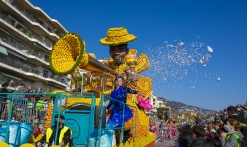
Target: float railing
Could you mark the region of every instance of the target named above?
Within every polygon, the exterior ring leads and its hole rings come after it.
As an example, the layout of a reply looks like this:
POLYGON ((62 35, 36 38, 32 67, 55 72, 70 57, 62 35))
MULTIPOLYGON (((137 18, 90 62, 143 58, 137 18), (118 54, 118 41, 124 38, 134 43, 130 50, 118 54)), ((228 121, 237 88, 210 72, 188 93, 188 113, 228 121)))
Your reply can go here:
MULTIPOLYGON (((58 115, 57 124, 56 124, 58 127, 60 119, 60 115, 67 113, 75 113, 73 112, 80 113, 90 113, 89 119, 88 134, 90 134, 93 130, 94 117, 96 101, 96 98, 93 93, 87 93, 75 92, 71 93, 67 92, 62 93, 58 92, 57 94, 56 92, 56 96, 54 104, 54 108, 52 114, 52 120, 54 120, 55 120, 55 115, 58 115), (63 104, 62 103, 62 99, 69 101, 67 100, 71 98, 75 98, 77 99, 86 98, 91 99, 90 110, 75 110, 61 109, 63 104)), ((58 134, 58 128, 56 128, 56 133, 54 143, 55 145, 57 140, 58 134)), ((52 125, 54 125, 54 121, 52 123, 52 125)))
POLYGON ((98 140, 99 140, 97 145, 99 146, 100 144, 100 137, 102 134, 102 116, 101 118, 103 111, 104 106, 103 108, 104 105, 105 107, 105 98, 108 98, 111 102, 111 100, 116 102, 123 106, 122 122, 122 126, 117 128, 104 128, 107 130, 117 130, 121 129, 122 136, 121 138, 121 142, 123 142, 124 136, 124 131, 125 129, 124 122, 125 106, 131 107, 131 108, 135 109, 135 113, 136 113, 134 122, 134 126, 128 127, 128 129, 129 129, 133 128, 134 130, 134 139, 136 136, 136 126, 138 113, 137 109, 138 111, 137 107, 131 106, 125 103, 112 98, 108 96, 102 95, 101 101, 100 104, 101 104, 100 111, 101 109, 100 114, 100 118, 99 116, 100 121, 98 122, 100 122, 99 126, 100 124, 98 136, 98 140))

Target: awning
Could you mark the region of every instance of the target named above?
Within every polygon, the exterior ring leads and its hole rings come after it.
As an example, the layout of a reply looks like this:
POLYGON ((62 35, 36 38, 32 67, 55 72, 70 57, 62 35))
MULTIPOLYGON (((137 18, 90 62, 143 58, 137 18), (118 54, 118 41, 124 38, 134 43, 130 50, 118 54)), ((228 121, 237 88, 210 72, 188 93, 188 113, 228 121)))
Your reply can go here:
POLYGON ((7 49, 7 52, 13 54, 13 55, 18 57, 24 60, 26 60, 28 59, 24 56, 10 49, 7 49))
POLYGON ((47 52, 47 49, 38 43, 34 42, 34 45, 46 52, 47 52))
POLYGON ((67 86, 61 86, 56 83, 51 82, 47 81, 46 80, 46 84, 50 85, 54 87, 61 88, 59 89, 63 89, 67 86))
POLYGON ((14 79, 22 81, 22 79, 18 77, 12 75, 2 72, 3 75, 14 79))
POLYGON ((8 55, 8 53, 5 47, 1 46, 0 47, 0 53, 6 55, 8 55))

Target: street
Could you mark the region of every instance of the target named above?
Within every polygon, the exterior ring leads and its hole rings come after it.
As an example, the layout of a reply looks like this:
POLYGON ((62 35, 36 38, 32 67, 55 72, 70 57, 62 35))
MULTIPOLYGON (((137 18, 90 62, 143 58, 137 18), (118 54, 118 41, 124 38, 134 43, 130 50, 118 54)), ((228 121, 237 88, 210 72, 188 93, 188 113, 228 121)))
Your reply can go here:
POLYGON ((157 136, 156 140, 155 144, 156 142, 156 147, 178 147, 177 142, 174 140, 177 140, 177 136, 173 138, 173 141, 164 141, 161 133, 160 132, 157 136))

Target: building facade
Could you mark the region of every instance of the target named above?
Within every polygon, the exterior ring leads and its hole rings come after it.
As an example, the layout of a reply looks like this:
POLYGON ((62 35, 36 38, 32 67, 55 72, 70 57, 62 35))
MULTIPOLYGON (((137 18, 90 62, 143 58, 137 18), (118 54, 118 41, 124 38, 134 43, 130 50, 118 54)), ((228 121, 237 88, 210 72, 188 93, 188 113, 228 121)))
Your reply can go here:
POLYGON ((27 0, 0 0, 0 83, 14 81, 14 83, 10 86, 17 86, 23 83, 25 87, 30 86, 35 90, 40 88, 44 91, 51 91, 56 89, 60 89, 68 91, 70 90, 70 76, 60 76, 55 74, 51 69, 49 63, 49 56, 53 46, 56 41, 64 34, 68 32, 58 21, 51 18, 40 8, 34 6, 27 0))
POLYGON ((163 102, 165 101, 163 101, 153 94, 151 94, 150 97, 150 103, 152 106, 152 110, 150 111, 155 112, 157 112, 157 108, 169 108, 165 105, 167 104, 163 102))

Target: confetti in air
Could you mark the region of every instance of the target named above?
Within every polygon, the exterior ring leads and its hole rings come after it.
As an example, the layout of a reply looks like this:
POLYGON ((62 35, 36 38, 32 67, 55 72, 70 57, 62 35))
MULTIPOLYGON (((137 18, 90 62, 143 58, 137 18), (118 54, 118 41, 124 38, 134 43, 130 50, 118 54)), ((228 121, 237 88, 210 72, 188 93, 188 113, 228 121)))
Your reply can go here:
MULTIPOLYGON (((182 80, 185 76, 190 75, 195 81, 189 81, 195 83, 197 78, 199 74, 210 79, 211 78, 210 74, 206 74, 205 70, 213 52, 213 48, 204 43, 196 42, 192 42, 188 43, 180 41, 175 40, 173 44, 166 41, 160 46, 156 47, 148 46, 145 47, 145 52, 148 56, 151 64, 150 69, 143 74, 159 80, 155 80, 154 82, 164 82, 182 80)), ((195 89, 195 86, 190 87, 195 89)))

